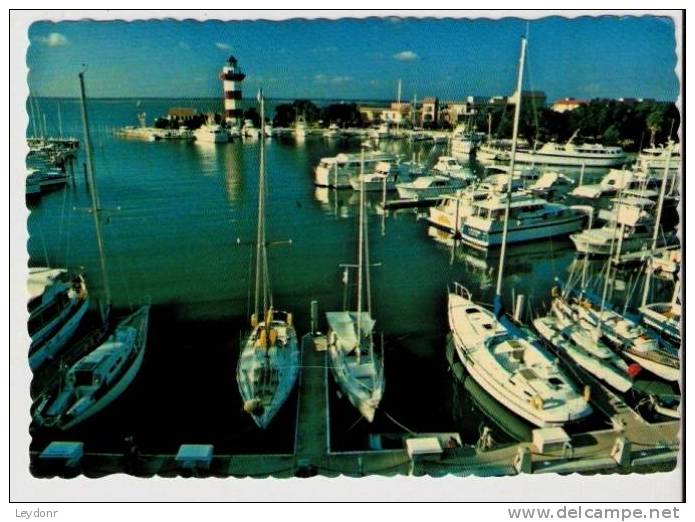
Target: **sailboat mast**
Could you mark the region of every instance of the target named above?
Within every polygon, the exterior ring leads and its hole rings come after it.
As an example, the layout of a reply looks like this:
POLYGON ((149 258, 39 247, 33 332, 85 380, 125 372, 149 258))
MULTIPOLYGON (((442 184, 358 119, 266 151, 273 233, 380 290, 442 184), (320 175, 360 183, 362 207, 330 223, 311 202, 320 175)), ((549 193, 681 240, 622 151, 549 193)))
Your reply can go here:
POLYGON ((357 331, 358 343, 361 338, 362 326, 362 317, 363 301, 362 297, 363 291, 364 253, 364 192, 364 144, 361 149, 360 174, 359 220, 358 229, 358 275, 357 316, 357 331))
MULTIPOLYGON (((668 178, 672 153, 673 145, 669 143, 666 160, 665 170, 661 184, 657 209, 657 213, 652 240, 651 251, 652 257, 656 250, 658 242, 658 237, 662 215, 663 206, 668 178)), ((650 284, 651 274, 647 269, 642 298, 642 306, 646 305, 650 284)))
POLYGON ((396 137, 400 136, 400 121, 402 113, 401 108, 401 89, 402 85, 401 83, 401 79, 398 80, 397 100, 398 114, 396 120, 396 137))
POLYGON ((86 101, 84 78, 84 72, 79 73, 81 101, 81 113, 84 135, 85 144, 87 176, 90 188, 92 208, 92 212, 94 217, 96 236, 107 308, 111 305, 111 291, 109 281, 101 228, 101 219, 100 215, 101 209, 94 170, 92 146, 89 127, 89 122, 86 101))
POLYGON ((524 67, 527 41, 522 37, 517 83, 513 129, 510 164, 504 220, 502 240, 495 298, 495 313, 501 312, 501 296, 504 265, 506 250, 506 243, 508 232, 508 225, 512 196, 512 187, 520 116, 524 67))
MULTIPOLYGON (((255 293, 254 302, 254 310, 257 320, 260 320, 260 306, 261 284, 264 268, 264 264, 263 260, 265 249, 264 209, 265 195, 265 150, 264 139, 260 139, 259 175, 258 202, 256 253, 255 293)), ((262 91, 259 89, 258 98, 260 102, 261 116, 262 121, 264 117, 264 101, 262 91)), ((266 298, 266 293, 263 289, 263 305, 265 314, 266 298)))

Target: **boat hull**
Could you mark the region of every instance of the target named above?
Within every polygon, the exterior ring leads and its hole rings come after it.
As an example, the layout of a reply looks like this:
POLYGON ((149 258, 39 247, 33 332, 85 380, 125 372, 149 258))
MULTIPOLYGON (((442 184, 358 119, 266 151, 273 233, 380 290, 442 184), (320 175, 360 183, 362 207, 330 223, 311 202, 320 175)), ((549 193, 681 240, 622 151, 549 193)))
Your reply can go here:
MULTIPOLYGON (((274 368, 278 373, 278 381, 271 400, 267 407, 260 414, 250 413, 257 426, 262 429, 266 429, 288 398, 297 382, 299 371, 299 352, 296 333, 282 349, 282 356, 273 358, 274 368)), ((243 343, 244 348, 242 352, 237 370, 237 383, 240 394, 245 404, 256 399, 259 395, 255 383, 249 377, 253 365, 257 363, 253 353, 255 349, 253 343, 249 343, 248 338, 243 343)))
MULTIPOLYGON (((509 226, 507 238, 507 244, 520 243, 541 240, 546 240, 554 237, 563 236, 576 232, 582 228, 585 219, 584 216, 578 215, 566 219, 549 222, 537 223, 532 226, 522 227, 509 226)), ((499 230, 488 232, 477 229, 464 224, 461 231, 461 236, 464 243, 479 249, 483 249, 500 246, 502 242, 503 231, 499 230)))
POLYGON ((583 165, 586 167, 611 167, 623 165, 626 160, 625 154, 606 157, 596 157, 596 155, 576 155, 554 154, 548 153, 517 150, 515 156, 516 163, 529 163, 558 166, 580 167, 583 165))
POLYGON ((75 333, 89 306, 89 300, 85 299, 78 304, 73 314, 50 338, 45 344, 29 357, 29 365, 32 371, 34 371, 41 367, 48 359, 55 356, 65 345, 75 333))

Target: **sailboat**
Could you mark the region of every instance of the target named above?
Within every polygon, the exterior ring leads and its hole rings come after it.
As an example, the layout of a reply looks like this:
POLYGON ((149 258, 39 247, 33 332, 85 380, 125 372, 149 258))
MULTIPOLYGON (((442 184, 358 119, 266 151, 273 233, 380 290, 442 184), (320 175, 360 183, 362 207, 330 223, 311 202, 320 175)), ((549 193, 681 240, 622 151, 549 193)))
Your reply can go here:
MULTIPOLYGON (((329 330, 327 344, 331 371, 342 392, 367 421, 372 422, 383 395, 385 383, 384 378, 383 344, 380 355, 375 352, 374 331, 375 323, 371 311, 370 268, 368 250, 367 225, 365 213, 365 191, 363 185, 359 191, 358 256, 357 265, 343 265, 345 270, 343 281, 347 285, 349 268, 357 268, 357 309, 353 311, 345 310, 326 313, 329 330)), ((359 179, 364 185, 364 166, 359 179)))
POLYGON ((105 325, 104 336, 97 337, 93 348, 69 367, 60 367, 59 383, 57 387, 49 390, 37 398, 33 414, 34 423, 42 427, 67 430, 91 417, 106 407, 123 393, 134 380, 142 364, 146 347, 149 312, 149 305, 144 306, 116 324, 107 337, 111 304, 111 295, 101 230, 101 208, 95 178, 84 83, 84 72, 78 75, 80 79, 82 119, 84 129, 87 160, 87 173, 91 196, 91 211, 94 217, 97 243, 106 301, 102 317, 105 325))
MULTIPOLYGON (((474 302, 469 291, 456 282, 448 294, 448 318, 456 351, 461 362, 473 379, 495 399, 510 410, 535 425, 541 427, 559 427, 586 417, 592 412, 587 395, 578 393, 574 385, 559 367, 556 359, 550 355, 530 333, 517 327, 502 311, 501 293, 512 190, 510 185, 507 195, 501 254, 498 269, 494 312, 474 302)), ((513 173, 518 133, 521 97, 520 93, 515 108, 510 168, 513 173)), ((522 39, 516 92, 521 93, 526 47, 526 40, 522 39)))
MULTIPOLYGON (((299 368, 299 355, 297 335, 293 323, 293 317, 291 313, 274 309, 268 267, 265 219, 266 190, 267 186, 265 167, 265 140, 260 140, 260 149, 258 215, 256 249, 254 311, 251 317, 251 330, 242 341, 240 354, 237 367, 237 383, 243 402, 244 410, 249 413, 259 428, 265 429, 286 401, 297 380, 299 368)), ((261 121, 264 121, 264 97, 259 93, 261 121)))

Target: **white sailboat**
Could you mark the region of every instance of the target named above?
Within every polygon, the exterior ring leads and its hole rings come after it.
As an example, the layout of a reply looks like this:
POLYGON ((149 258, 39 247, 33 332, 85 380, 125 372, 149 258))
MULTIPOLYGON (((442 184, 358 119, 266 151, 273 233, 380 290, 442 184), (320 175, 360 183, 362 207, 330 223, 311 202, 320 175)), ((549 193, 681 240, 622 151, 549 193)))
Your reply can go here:
MULTIPOLYGON (((266 191, 267 185, 265 169, 265 149, 264 140, 260 140, 260 149, 258 215, 256 247, 254 314, 251 317, 251 330, 242 341, 237 368, 237 383, 243 402, 244 410, 249 413, 258 427, 265 429, 286 401, 296 382, 299 370, 299 353, 297 335, 294 327, 292 314, 274 309, 269 277, 265 220, 266 191)), ((265 108, 263 94, 259 93, 261 121, 263 121, 265 108)))
MULTIPOLYGON (((502 313, 501 296, 511 191, 509 189, 505 217, 505 222, 498 273, 494 312, 474 302, 469 292, 457 283, 448 295, 448 317, 454 343, 459 359, 473 379, 498 401, 513 412, 539 427, 555 427, 584 418, 592 412, 587 397, 577 392, 573 384, 563 373, 555 360, 527 331, 519 329, 502 313)), ((513 139, 511 153, 511 171, 513 171, 520 112, 520 99, 515 108, 513 139)), ((521 91, 526 44, 526 40, 522 39, 517 92, 521 91)))
POLYGON ((357 268, 357 308, 354 312, 346 310, 325 313, 329 327, 328 340, 328 350, 331 371, 342 392, 366 420, 372 422, 383 395, 385 383, 384 372, 383 345, 380 355, 375 352, 374 331, 375 322, 371 313, 371 299, 367 229, 366 217, 364 208, 365 190, 360 190, 358 237, 358 259, 356 265, 345 265, 346 274, 343 282, 347 284, 348 268, 357 268), (366 288, 366 307, 364 296, 366 288))
MULTIPOLYGON (((60 383, 57 389, 51 389, 38 397, 33 415, 34 422, 39 426, 64 430, 75 426, 102 410, 117 398, 130 386, 140 369, 146 348, 150 305, 145 305, 116 324, 110 335, 104 340, 100 337, 95 347, 68 368, 60 368, 60 383)), ((105 322, 107 326, 111 305, 111 295, 101 231, 101 210, 94 171, 84 84, 84 73, 80 73, 82 119, 84 129, 87 160, 87 175, 91 189, 92 212, 95 222, 96 236, 105 293, 105 322)))

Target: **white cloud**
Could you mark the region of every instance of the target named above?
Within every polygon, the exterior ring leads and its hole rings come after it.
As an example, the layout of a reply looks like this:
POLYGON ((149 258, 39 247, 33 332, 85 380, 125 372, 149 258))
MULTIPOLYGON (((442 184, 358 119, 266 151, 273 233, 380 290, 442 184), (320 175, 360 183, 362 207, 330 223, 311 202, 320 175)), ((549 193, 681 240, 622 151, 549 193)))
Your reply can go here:
POLYGON ((214 44, 218 49, 223 50, 231 50, 231 46, 229 44, 220 42, 218 42, 214 44))
POLYGON ((37 37, 37 42, 43 45, 50 47, 58 47, 68 45, 68 39, 61 33, 54 32, 45 36, 37 37))
POLYGON ((346 83, 352 80, 352 76, 335 76, 331 77, 324 74, 316 74, 313 78, 315 82, 320 83, 337 85, 346 83))
POLYGON ((393 55, 393 58, 400 61, 413 61, 418 59, 418 55, 414 52, 409 50, 405 50, 405 51, 400 52, 393 55))

